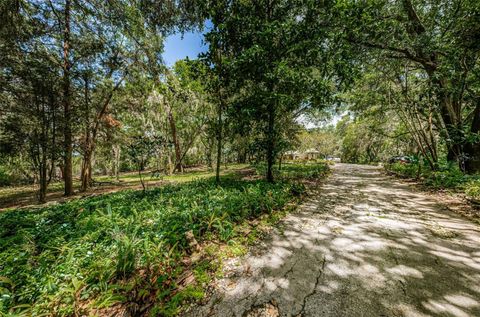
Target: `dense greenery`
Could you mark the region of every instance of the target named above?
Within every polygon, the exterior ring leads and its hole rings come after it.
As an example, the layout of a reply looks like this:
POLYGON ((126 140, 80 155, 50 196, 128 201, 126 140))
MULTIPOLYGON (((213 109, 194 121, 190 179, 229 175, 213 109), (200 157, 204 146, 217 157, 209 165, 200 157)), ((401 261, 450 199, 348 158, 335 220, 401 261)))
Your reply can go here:
POLYGON ((266 162, 266 179, 273 181, 273 167, 285 152, 312 144, 322 156, 339 155, 345 161, 364 163, 386 160, 390 155, 403 154, 422 156, 434 171, 443 159, 457 164, 462 172, 474 174, 480 161, 480 120, 478 66, 479 2, 474 0, 430 1, 417 3, 407 0, 393 2, 384 0, 370 2, 344 1, 220 1, 199 2, 179 1, 162 7, 153 1, 117 1, 112 4, 94 0, 22 1, 5 1, 1 7, 6 23, 1 27, 0 101, 4 110, 0 115, 0 161, 2 183, 22 182, 38 184, 38 199, 45 202, 47 188, 52 181, 63 179, 65 195, 73 194, 73 178, 81 177, 81 190, 86 191, 93 185, 95 176, 139 169, 161 170, 165 173, 180 172, 188 165, 205 164, 219 173, 222 162, 266 162), (208 29, 203 33, 209 49, 199 59, 179 61, 168 69, 161 59, 164 37, 177 31, 200 30, 208 20, 208 29), (332 128, 325 129, 316 141, 299 142, 304 118, 316 119, 326 113, 340 120, 332 138, 332 128), (151 144, 153 139, 158 142, 149 161, 140 160, 132 149, 135 144, 151 144))
MULTIPOLYGON (((184 295, 174 284, 183 267, 179 258, 189 253, 185 233, 191 229, 196 239, 228 241, 236 236, 237 225, 250 218, 281 208, 304 189, 290 179, 323 177, 328 172, 325 164, 312 164, 319 159, 341 158, 343 162, 360 163, 388 162, 393 155, 416 156, 414 163, 386 166, 391 172, 420 179, 433 188, 464 188, 470 197, 479 197, 480 147, 480 2, 476 0, 376 1, 252 0, 164 1, 132 0, 2 0, 0 8, 0 186, 13 186, 0 192, 16 193, 41 203, 57 198, 92 191, 103 180, 120 188, 126 171, 131 182, 143 186, 143 193, 129 191, 32 210, 15 210, 0 215, 0 303, 2 311, 72 315, 123 302, 130 311, 140 314, 149 311, 171 314, 184 295), (195 59, 180 60, 168 68, 162 58, 166 36, 191 30, 201 32, 209 49, 195 59), (205 180, 182 185, 149 189, 149 178, 188 177, 189 170, 198 168, 216 175, 215 181, 205 180), (250 175, 250 181, 220 177, 223 167, 231 163, 254 164, 258 175, 250 175), (289 164, 296 160, 306 164, 289 164)), ((200 296, 196 288, 188 289, 191 296, 200 296)), ((1 197, 0 203, 12 201, 1 197)))
MULTIPOLYGON (((315 179, 325 177, 329 172, 328 164, 324 162, 321 163, 308 162, 304 163, 285 163, 273 168, 273 172, 276 177, 282 179, 315 179)), ((256 167, 257 174, 264 175, 267 168, 266 164, 258 164, 254 167, 256 167)))
MULTIPOLYGON (((181 260, 190 251, 185 232, 191 231, 199 242, 215 240, 234 243, 239 225, 249 219, 281 210, 305 191, 305 187, 284 177, 274 184, 261 180, 242 180, 237 177, 226 177, 218 187, 213 179, 199 180, 179 185, 170 185, 145 191, 127 191, 74 201, 49 207, 31 210, 16 210, 0 214, 0 312, 21 312, 26 315, 43 313, 64 315, 79 314, 95 309, 106 308, 121 302, 133 312, 151 310, 167 314, 174 313, 180 297, 202 296, 201 276, 197 276, 198 284, 192 284, 187 292, 175 297, 178 277, 187 267, 181 260)), ((318 177, 324 175, 328 169, 325 164, 311 164, 299 166, 291 165, 284 168, 288 175, 293 172, 296 177, 318 177)), ((212 265, 208 265, 202 270, 213 270, 212 265)))
POLYGON ((413 163, 401 163, 385 164, 386 170, 402 177, 418 179, 422 181, 426 186, 437 189, 454 188, 458 186, 462 186, 470 180, 478 178, 475 176, 466 175, 459 170, 458 166, 453 166, 447 164, 435 170, 431 170, 429 167, 414 161, 413 163))
POLYGON ((399 177, 413 179, 420 181, 426 188, 434 190, 448 190, 465 194, 466 197, 476 202, 480 202, 480 176, 476 175, 465 175, 456 165, 446 164, 441 165, 438 169, 434 170, 430 169, 429 166, 421 162, 416 161, 407 164, 403 163, 399 163, 385 164, 386 171, 399 177))

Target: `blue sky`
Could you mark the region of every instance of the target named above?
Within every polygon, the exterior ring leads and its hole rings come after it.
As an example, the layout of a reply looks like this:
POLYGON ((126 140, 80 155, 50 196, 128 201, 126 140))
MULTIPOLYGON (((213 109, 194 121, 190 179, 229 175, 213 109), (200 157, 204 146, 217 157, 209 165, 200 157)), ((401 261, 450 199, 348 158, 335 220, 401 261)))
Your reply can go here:
MULTIPOLYGON (((168 36, 164 44, 164 52, 162 55, 165 62, 167 66, 172 66, 177 60, 182 59, 188 56, 191 59, 195 59, 199 53, 204 52, 209 48, 203 41, 203 32, 199 31, 193 31, 191 32, 187 32, 183 34, 178 33, 168 36)), ((212 25, 208 20, 206 23, 206 30, 212 25)))

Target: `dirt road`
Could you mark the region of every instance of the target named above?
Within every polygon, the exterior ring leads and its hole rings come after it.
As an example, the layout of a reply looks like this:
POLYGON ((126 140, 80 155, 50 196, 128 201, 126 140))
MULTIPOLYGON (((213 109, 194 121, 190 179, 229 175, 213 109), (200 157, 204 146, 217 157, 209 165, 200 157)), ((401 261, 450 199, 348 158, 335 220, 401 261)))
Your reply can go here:
POLYGON ((204 306, 196 307, 186 315, 194 316, 322 316, 355 317, 390 316, 453 316, 457 317, 480 316, 480 227, 451 212, 431 198, 389 177, 382 175, 378 167, 338 164, 334 167, 333 174, 313 197, 301 207, 299 212, 289 215, 274 232, 246 257, 234 260, 227 265, 226 277, 218 281, 217 291, 204 306))

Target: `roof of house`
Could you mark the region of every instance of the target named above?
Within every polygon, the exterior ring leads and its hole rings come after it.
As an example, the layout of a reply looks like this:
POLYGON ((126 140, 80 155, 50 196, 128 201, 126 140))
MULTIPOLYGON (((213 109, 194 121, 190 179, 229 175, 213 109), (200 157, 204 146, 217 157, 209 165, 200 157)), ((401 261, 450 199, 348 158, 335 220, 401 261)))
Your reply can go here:
POLYGON ((287 155, 297 155, 301 154, 297 151, 288 151, 284 153, 287 155))

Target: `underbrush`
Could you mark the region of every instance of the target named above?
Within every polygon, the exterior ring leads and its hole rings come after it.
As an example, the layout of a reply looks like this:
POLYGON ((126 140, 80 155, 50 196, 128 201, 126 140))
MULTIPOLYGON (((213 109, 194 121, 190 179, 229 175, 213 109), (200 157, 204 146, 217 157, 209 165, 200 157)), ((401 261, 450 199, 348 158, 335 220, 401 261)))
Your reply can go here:
MULTIPOLYGON (((273 214, 301 196, 306 190, 302 184, 283 178, 273 184, 260 180, 246 181, 232 178, 226 179, 218 187, 211 178, 178 185, 170 185, 146 191, 124 191, 96 197, 75 200, 62 204, 35 210, 15 210, 0 214, 0 315, 53 315, 60 316, 99 313, 103 310, 126 309, 130 314, 175 315, 183 300, 203 298, 202 283, 208 282, 209 270, 214 270, 213 261, 203 260, 193 265, 185 260, 191 251, 185 234, 190 231, 200 243, 211 241, 223 242, 235 246, 235 237, 244 236, 238 232, 244 223, 263 214, 273 214), (179 287, 178 282, 187 269, 193 272, 195 282, 179 287)), ((313 177, 325 175, 326 171, 320 166, 297 167, 285 166, 286 175, 313 177)))
POLYGON ((457 166, 447 165, 440 166, 437 170, 433 171, 425 166, 419 167, 418 163, 402 164, 404 163, 395 163, 393 164, 386 164, 385 169, 389 172, 401 177, 420 180, 426 187, 434 189, 450 189, 464 192, 469 198, 480 199, 480 177, 477 175, 465 175, 457 166))
MULTIPOLYGON (((313 179, 326 176, 330 170, 327 162, 304 162, 302 163, 285 163, 280 166, 275 165, 273 169, 274 177, 281 179, 313 179)), ((265 175, 267 168, 266 164, 263 163, 255 165, 256 173, 259 175, 265 175)))

